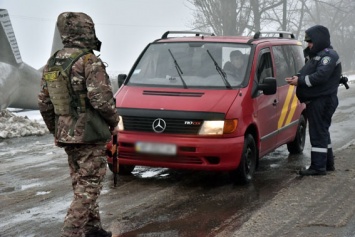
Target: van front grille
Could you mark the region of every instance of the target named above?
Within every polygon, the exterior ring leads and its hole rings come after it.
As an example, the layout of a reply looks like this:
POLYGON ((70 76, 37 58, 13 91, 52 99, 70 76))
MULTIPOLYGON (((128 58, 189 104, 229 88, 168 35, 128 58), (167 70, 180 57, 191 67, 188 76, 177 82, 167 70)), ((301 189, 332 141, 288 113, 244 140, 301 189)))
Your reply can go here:
POLYGON ((196 135, 199 131, 202 124, 203 120, 196 119, 190 120, 174 118, 158 118, 146 117, 126 116, 122 116, 123 120, 124 130, 127 131, 133 131, 148 132, 168 134, 185 134, 196 135), (153 131, 159 121, 156 119, 164 120, 159 124, 162 126, 153 131))

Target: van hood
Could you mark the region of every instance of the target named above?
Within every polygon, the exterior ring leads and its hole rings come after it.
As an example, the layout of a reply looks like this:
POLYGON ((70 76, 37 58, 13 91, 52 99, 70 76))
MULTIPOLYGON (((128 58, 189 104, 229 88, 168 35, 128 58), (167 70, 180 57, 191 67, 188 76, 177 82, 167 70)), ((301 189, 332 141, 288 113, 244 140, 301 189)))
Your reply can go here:
POLYGON ((212 112, 227 113, 232 103, 236 98, 239 93, 239 90, 203 90, 163 88, 151 88, 143 87, 123 86, 117 93, 115 97, 116 99, 116 107, 121 108, 136 108, 158 110, 189 111, 212 112))

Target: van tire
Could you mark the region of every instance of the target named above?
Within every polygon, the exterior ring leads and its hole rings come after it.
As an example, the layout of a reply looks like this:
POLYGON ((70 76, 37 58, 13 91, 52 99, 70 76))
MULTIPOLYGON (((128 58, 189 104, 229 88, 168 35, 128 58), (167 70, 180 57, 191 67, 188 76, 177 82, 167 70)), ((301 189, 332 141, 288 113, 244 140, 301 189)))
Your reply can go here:
POLYGON ((296 134, 294 141, 291 142, 287 144, 287 148, 290 154, 298 154, 302 153, 304 148, 306 136, 306 129, 307 123, 303 115, 301 115, 299 119, 299 122, 296 134))
MULTIPOLYGON (((130 175, 134 169, 136 167, 133 165, 119 165, 119 167, 118 174, 121 175, 130 175)), ((111 172, 113 173, 113 165, 109 163, 108 166, 111 172)))
POLYGON ((245 137, 243 150, 240 162, 238 168, 230 172, 230 176, 233 182, 237 184, 247 184, 251 182, 253 178, 256 169, 257 157, 257 150, 254 138, 251 134, 246 134, 245 137))

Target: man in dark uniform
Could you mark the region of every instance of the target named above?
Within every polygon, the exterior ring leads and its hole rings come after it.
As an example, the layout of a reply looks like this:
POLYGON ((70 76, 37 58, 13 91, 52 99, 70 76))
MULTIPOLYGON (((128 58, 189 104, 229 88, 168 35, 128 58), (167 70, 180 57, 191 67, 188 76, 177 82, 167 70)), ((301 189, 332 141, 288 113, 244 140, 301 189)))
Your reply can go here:
POLYGON ((306 103, 306 111, 309 124, 309 131, 311 146, 311 164, 309 168, 299 172, 301 176, 310 175, 325 175, 327 171, 334 171, 334 159, 329 130, 332 117, 338 105, 338 99, 337 94, 341 73, 341 66, 339 57, 337 53, 332 47, 330 41, 330 35, 328 29, 321 25, 316 25, 306 30, 305 41, 309 44, 305 51, 309 59, 297 75, 286 79, 289 84, 297 86, 296 94, 300 102, 306 103))
POLYGON ((67 154, 74 197, 64 221, 61 237, 107 237, 112 236, 111 232, 107 232, 102 228, 97 200, 100 194, 104 177, 106 173, 107 163, 105 155, 105 144, 112 134, 117 134, 119 118, 115 106, 111 85, 103 62, 94 54, 93 50, 100 51, 101 42, 96 38, 93 20, 85 13, 65 12, 58 16, 57 25, 64 47, 48 60, 44 68, 39 96, 39 108, 42 116, 49 130, 54 136, 56 145, 64 148, 67 154))

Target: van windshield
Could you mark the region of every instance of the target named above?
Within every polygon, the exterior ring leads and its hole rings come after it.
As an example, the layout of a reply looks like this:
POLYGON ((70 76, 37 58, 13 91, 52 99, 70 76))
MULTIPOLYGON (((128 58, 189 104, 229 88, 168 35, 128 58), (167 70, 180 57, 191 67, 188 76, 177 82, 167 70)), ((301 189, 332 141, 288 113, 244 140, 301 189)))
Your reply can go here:
POLYGON ((154 43, 149 46, 134 69, 132 74, 129 79, 127 85, 136 85, 156 87, 200 88, 212 88, 217 89, 234 88, 239 86, 245 78, 247 66, 251 49, 250 45, 242 44, 220 43, 188 42, 182 43, 154 43))

